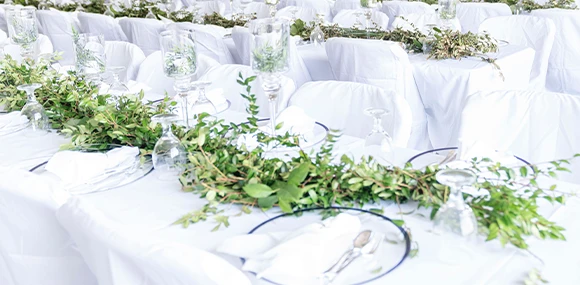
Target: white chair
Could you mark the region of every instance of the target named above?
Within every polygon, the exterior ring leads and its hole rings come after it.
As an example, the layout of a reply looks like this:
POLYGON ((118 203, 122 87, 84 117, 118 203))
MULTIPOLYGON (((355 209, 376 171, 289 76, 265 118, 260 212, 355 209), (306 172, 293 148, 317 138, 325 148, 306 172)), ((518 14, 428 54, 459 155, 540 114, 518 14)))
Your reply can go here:
POLYGON ((213 254, 184 244, 172 243, 154 243, 149 241, 141 235, 135 234, 125 227, 108 218, 89 204, 85 204, 78 198, 73 197, 57 211, 57 217, 60 222, 76 242, 81 253, 96 276, 100 285, 126 285, 130 284, 149 285, 171 284, 176 285, 202 284, 215 285, 224 285, 235 284, 247 285, 251 283, 244 274, 229 263, 213 254))
MULTIPOLYGON (((353 27, 357 19, 356 13, 364 13, 359 18, 360 21, 366 29, 367 23, 366 18, 363 10, 351 10, 343 9, 335 15, 332 22, 337 24, 341 27, 349 28, 353 27)), ((372 12, 370 26, 368 27, 377 27, 384 31, 388 30, 389 20, 386 14, 376 10, 372 12)))
POLYGON ((252 2, 244 9, 244 13, 247 15, 255 14, 257 18, 257 19, 261 19, 270 17, 270 11, 269 7, 265 3, 257 2, 252 2))
POLYGON ((356 10, 361 8, 361 4, 359 0, 338 0, 334 3, 333 12, 335 16, 335 18, 337 14, 343 10, 356 10))
POLYGON ((183 22, 181 23, 175 23, 167 26, 168 29, 173 28, 188 30, 195 30, 195 35, 196 47, 198 54, 202 54, 212 58, 222 64, 234 64, 234 59, 226 45, 223 38, 223 34, 217 32, 214 26, 209 26, 199 25, 183 22))
POLYGON ((508 16, 512 15, 512 11, 508 5, 503 3, 459 3, 457 6, 457 17, 461 24, 463 34, 468 32, 477 33, 479 29, 480 24, 485 20, 489 18, 501 16, 508 16))
MULTIPOLYGON (((496 91, 487 93, 482 92, 469 96, 462 114, 459 138, 471 141, 479 141, 496 150, 509 151, 532 163, 538 163, 569 158, 580 152, 580 129, 577 122, 580 121, 580 97, 565 94, 531 91, 496 91)), ((573 177, 565 177, 574 179, 576 183, 580 182, 580 161, 573 163, 573 177)))
POLYGON ((400 43, 378 40, 368 40, 341 38, 331 38, 326 43, 326 50, 334 77, 338 80, 364 83, 377 86, 389 92, 392 91, 399 95, 403 96, 410 105, 413 113, 413 125, 409 147, 416 149, 426 149, 430 145, 427 132, 426 114, 413 77, 412 68, 406 51, 401 47, 400 43))
POLYGON ((105 15, 92 13, 86 13, 80 12, 77 17, 80 23, 80 28, 83 33, 90 33, 103 34, 106 41, 128 41, 128 39, 121 28, 117 20, 111 17, 105 15))
MULTIPOLYGON (((409 14, 402 16, 397 16, 395 20, 392 23, 392 28, 400 28, 404 30, 413 30, 416 28, 425 34, 429 34, 431 28, 426 25, 435 25, 441 27, 442 23, 440 18, 438 14, 432 13, 426 14, 409 14)), ((450 21, 451 29, 457 31, 461 31, 461 25, 458 19, 455 19, 450 21)))
POLYGON ((435 13, 435 9, 431 6, 425 3, 421 2, 394 1, 386 1, 382 3, 381 11, 387 15, 390 21, 389 26, 391 28, 393 22, 397 16, 404 16, 410 14, 422 14, 435 13))
POLYGON ((66 195, 47 179, 24 170, 14 169, 10 170, 2 169, 0 173, 0 234, 1 238, 0 247, 0 264, 4 261, 4 269, 0 266, 0 284, 7 285, 33 284, 54 285, 97 285, 97 281, 76 249, 74 243, 55 217, 55 212, 62 203, 61 195, 66 195))
MULTIPOLYGON (((138 82, 144 83, 152 89, 149 91, 155 95, 163 95, 167 92, 170 97, 176 94, 173 88, 174 79, 166 76, 163 70, 163 60, 161 51, 156 51, 148 56, 141 64, 139 67, 137 75, 135 80, 138 82)), ((196 75, 192 76, 192 80, 196 80, 203 75, 210 69, 221 64, 218 62, 211 58, 203 55, 198 55, 197 60, 197 70, 196 75)))
POLYGON ((74 56, 72 34, 73 36, 73 28, 75 28, 66 14, 58 11, 48 10, 38 10, 36 13, 39 25, 39 32, 44 35, 48 36, 53 45, 55 51, 59 52, 63 52, 61 63, 65 65, 70 65, 74 63, 74 56))
POLYGON ((553 47, 549 59, 546 83, 546 88, 551 91, 580 95, 580 49, 577 48, 580 44, 580 11, 576 10, 552 9, 546 10, 535 10, 530 14, 534 16, 551 19, 555 24, 557 30, 553 47))
POLYGON ((276 18, 280 18, 291 19, 296 15, 296 19, 299 19, 303 21, 308 24, 313 21, 314 21, 318 18, 316 16, 317 12, 313 8, 289 6, 281 9, 277 11, 276 16, 276 18), (294 15, 293 11, 297 11, 294 15))
MULTIPOLYGON (((246 78, 256 75, 249 66, 237 65, 221 65, 211 69, 203 76, 198 80, 205 81, 210 81, 213 83, 207 89, 208 93, 216 89, 221 89, 223 96, 231 102, 230 111, 246 112, 247 102, 240 94, 246 94, 246 89, 237 83, 239 72, 246 78)), ((257 104, 260 108, 259 112, 259 116, 266 117, 270 117, 269 103, 267 97, 263 92, 261 80, 258 78, 251 83, 252 89, 252 94, 255 94, 257 98, 257 104)), ((278 98, 278 111, 283 110, 288 104, 289 99, 296 89, 291 79, 282 75, 282 86, 278 98)))
POLYGON ((115 41, 105 41, 105 50, 106 56, 107 66, 122 66, 126 68, 120 78, 124 81, 131 80, 135 80, 139 67, 146 57, 142 50, 137 46, 133 44, 127 42, 115 41))
POLYGON ((364 113, 365 109, 370 107, 387 109, 389 113, 383 120, 383 127, 392 136, 394 146, 407 147, 411 132, 412 120, 412 114, 409 105, 402 96, 392 92, 388 92, 381 88, 366 84, 351 82, 329 81, 308 82, 297 90, 290 100, 290 105, 300 106, 308 115, 332 129, 339 129, 345 135, 365 138, 371 131, 373 124, 373 119, 364 113))
POLYGON ((553 44, 556 32, 555 24, 550 19, 531 16, 521 16, 505 16, 489 18, 482 23, 479 28, 479 33, 487 32, 494 38, 500 40, 504 40, 512 44, 530 47, 535 50, 535 57, 534 62, 530 76, 530 88, 536 90, 545 90, 545 85, 549 59, 553 44))
MULTIPOLYGON (((210 15, 216 13, 223 16, 226 12, 226 4, 222 2, 212 1, 198 1, 197 3, 196 1, 196 6, 200 8, 199 13, 203 15, 210 15)), ((229 6, 229 0, 227 5, 229 6)))
POLYGON ((286 6, 293 6, 311 8, 315 10, 319 14, 323 14, 325 15, 325 19, 327 22, 331 22, 333 17, 332 10, 330 5, 327 1, 319 0, 286 0, 286 6))
POLYGON ((146 56, 156 51, 160 50, 159 34, 165 30, 165 25, 160 21, 152 19, 136 18, 119 18, 119 24, 130 42, 138 46, 144 52, 146 56))

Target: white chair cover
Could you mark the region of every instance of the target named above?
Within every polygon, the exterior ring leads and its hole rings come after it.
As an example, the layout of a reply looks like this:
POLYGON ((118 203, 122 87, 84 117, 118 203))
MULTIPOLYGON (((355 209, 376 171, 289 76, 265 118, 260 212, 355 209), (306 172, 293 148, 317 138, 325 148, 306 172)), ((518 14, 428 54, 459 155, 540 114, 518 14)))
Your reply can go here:
POLYGON ((251 50, 250 44, 253 39, 253 35, 249 32, 248 28, 236 26, 232 30, 232 38, 235 44, 236 49, 239 57, 241 61, 241 64, 249 66, 250 64, 250 56, 251 50))
POLYGON ((39 284, 48 285, 97 285, 97 281, 76 249, 69 235, 60 225, 56 219, 55 213, 61 203, 58 197, 64 194, 48 180, 37 175, 24 170, 10 170, 2 169, 0 175, 0 261, 4 260, 4 270, 0 265, 0 284, 9 285, 39 284))
MULTIPOLYGON (((223 96, 231 102, 230 111, 246 112, 247 102, 240 94, 246 94, 246 89, 237 83, 240 71, 245 79, 255 75, 250 66, 228 64, 215 67, 211 69, 203 76, 198 80, 205 81, 211 81, 213 84, 206 89, 209 94, 210 90, 219 89, 223 90, 223 96)), ((259 112, 259 116, 268 117, 270 113, 268 100, 262 88, 262 84, 259 77, 251 83, 252 89, 252 94, 255 94, 257 98, 257 104, 260 108, 259 112)), ((292 80, 282 75, 282 86, 278 98, 278 111, 283 110, 288 104, 289 99, 296 89, 292 80)))
POLYGON ((198 54, 202 54, 212 58, 222 64, 230 64, 235 62, 229 50, 224 42, 223 34, 216 30, 215 26, 207 26, 194 24, 185 22, 175 23, 167 26, 167 28, 175 28, 185 30, 195 30, 195 41, 197 45, 196 49, 198 54))
POLYGON ((286 6, 293 6, 302 7, 313 8, 317 13, 325 15, 325 19, 327 22, 331 22, 332 20, 333 15, 332 10, 330 5, 327 1, 319 0, 286 0, 286 6))
POLYGON ((222 285, 237 284, 247 285, 251 283, 244 274, 226 261, 210 253, 184 244, 170 243, 154 243, 149 241, 141 235, 109 219, 96 209, 87 204, 83 204, 79 198, 73 197, 57 211, 57 217, 61 224, 65 227, 76 242, 81 253, 96 276, 100 285, 121 285, 125 284, 154 285, 166 284, 179 285, 204 284, 213 285, 222 285))
MULTIPOLYGON (((137 82, 145 83, 149 87, 152 89, 149 91, 155 95, 164 95, 166 91, 169 96, 176 95, 173 87, 174 79, 166 76, 163 70, 163 60, 161 51, 156 51, 148 56, 141 64, 139 67, 136 79, 137 82)), ((192 80, 196 80, 203 75, 210 69, 221 64, 209 57, 199 54, 197 58, 197 70, 196 75, 192 76, 192 80)))
POLYGON ((503 16, 507 16, 512 15, 512 11, 508 5, 503 3, 459 3, 457 6, 457 17, 460 21, 463 33, 467 33, 469 31, 473 33, 477 33, 480 25, 485 19, 493 17, 503 16))
POLYGON ((549 59, 546 83, 546 88, 551 91, 580 95, 580 49, 578 48, 580 45, 580 11, 576 10, 552 9, 546 10, 534 10, 531 15, 551 19, 555 24, 557 32, 551 54, 549 59))
POLYGON ((426 114, 413 77, 412 68, 407 54, 399 43, 379 40, 368 40, 341 38, 331 38, 326 43, 326 49, 331 67, 335 78, 342 81, 348 81, 364 83, 377 86, 403 96, 410 105, 413 113, 413 125, 410 142, 408 147, 418 149, 424 149, 429 147, 426 120, 426 114))
POLYGON ((4 7, 0 7, 0 30, 5 31, 3 32, 8 33, 7 24, 4 7))
POLYGON ((163 22, 154 19, 136 18, 119 18, 119 24, 130 42, 138 46, 144 52, 146 56, 156 51, 160 50, 159 34, 166 29, 163 22))
MULTIPOLYGON (((199 13, 203 15, 210 15, 214 13, 217 13, 223 16, 226 12, 226 4, 222 2, 214 1, 198 1, 197 3, 196 1, 196 6, 200 8, 199 13)), ((229 6, 229 0, 227 5, 229 6)))
POLYGON ((55 51, 59 52, 63 52, 61 64, 70 65, 74 63, 73 41, 72 38, 73 25, 66 14, 58 11, 48 10, 40 10, 36 12, 39 25, 39 32, 44 35, 48 36, 53 45, 55 51))
MULTIPOLYGON (((571 158, 575 154, 580 152, 580 129, 578 125, 580 118, 580 97, 565 94, 531 91, 497 91, 488 93, 480 92, 469 97, 462 114, 462 121, 459 138, 471 141, 480 141, 496 150, 508 151, 527 160, 532 163, 538 163, 561 159, 571 158)), ((575 163, 573 173, 575 182, 580 182, 580 161, 575 163)))
POLYGON ((4 41, 8 40, 8 36, 7 33, 2 30, 0 30, 0 43, 4 42, 4 41))
POLYGON ((119 24, 117 20, 111 17, 100 14, 90 13, 84 13, 80 12, 82 13, 78 13, 78 19, 80 23, 80 28, 83 33, 90 33, 103 34, 106 41, 128 41, 127 37, 124 33, 119 24))
POLYGON ((257 2, 252 2, 244 9, 244 13, 248 15, 252 14, 256 14, 256 17, 259 19, 267 18, 270 17, 270 11, 269 7, 265 3, 257 2))
POLYGON ((286 7, 281 9, 277 11, 276 16, 276 18, 279 18, 292 19, 293 15, 292 10, 296 8, 296 14, 295 14, 297 19, 300 19, 306 23, 309 23, 316 20, 316 16, 317 12, 313 8, 303 7, 299 7, 289 6, 291 7, 286 7))
POLYGON ((141 64, 145 59, 145 55, 138 46, 127 42, 115 41, 106 41, 105 46, 106 59, 108 67, 115 66, 124 66, 126 69, 122 74, 120 78, 125 81, 130 80, 135 80, 137 76, 138 69, 141 64))
MULTIPOLYGON (((353 27, 358 17, 354 14, 358 11, 356 10, 351 10, 343 9, 334 16, 333 22, 337 24, 341 27, 349 28, 353 27)), ((388 30, 389 20, 386 14, 382 12, 374 10, 372 13, 370 27, 374 27, 376 26, 385 31, 388 30)), ((366 29, 367 22, 364 14, 360 17, 360 21, 366 29)), ((359 10, 360 13, 365 11, 359 10)))
POLYGON ((479 28, 479 33, 487 32, 495 39, 508 41, 509 43, 529 47, 535 50, 535 55, 534 62, 530 76, 530 88, 534 90, 545 90, 545 85, 549 59, 554 41, 556 30, 555 25, 551 19, 528 16, 518 15, 520 16, 506 16, 489 18, 482 23, 479 28))
MULTIPOLYGON (((440 19, 438 14, 434 13, 430 13, 428 14, 409 14, 402 16, 397 16, 395 20, 392 23, 392 27, 395 28, 399 27, 405 30, 414 30, 414 26, 415 27, 425 34, 430 33, 430 28, 426 25, 433 24, 441 27, 442 25, 441 19, 440 19)), ((451 29, 457 31, 461 31, 461 25, 458 19, 452 19, 450 25, 451 23, 451 29)))
POLYGON ((420 14, 435 13, 435 9, 431 6, 425 3, 421 2, 394 1, 393 1, 386 1, 382 3, 381 11, 387 15, 390 21, 389 26, 391 28, 396 16, 404 16, 410 14, 420 14))
POLYGON ((361 4, 359 0, 338 0, 334 3, 333 8, 333 12, 336 18, 336 15, 343 10, 354 10, 359 9, 361 8, 361 4))
POLYGON ((373 119, 364 113, 365 109, 370 107, 387 109, 390 113, 383 118, 383 127, 392 137, 394 146, 406 147, 411 133, 412 115, 409 105, 402 96, 392 92, 388 92, 381 88, 366 84, 350 82, 330 81, 321 81, 304 84, 291 98, 290 105, 300 106, 308 115, 332 129, 342 130, 342 134, 362 138, 370 133, 373 125, 373 119))

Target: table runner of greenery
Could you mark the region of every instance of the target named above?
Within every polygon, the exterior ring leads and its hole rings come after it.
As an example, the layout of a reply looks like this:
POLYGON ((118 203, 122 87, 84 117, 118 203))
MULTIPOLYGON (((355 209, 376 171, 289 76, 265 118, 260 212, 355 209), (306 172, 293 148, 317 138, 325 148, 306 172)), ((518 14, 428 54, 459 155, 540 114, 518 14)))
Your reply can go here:
MULTIPOLYGON (((227 124, 220 120, 205 120, 207 114, 199 115, 196 126, 188 130, 174 126, 174 131, 189 152, 186 169, 180 179, 184 191, 190 191, 208 201, 207 205, 188 214, 176 222, 185 226, 212 217, 220 225, 229 225, 228 217, 216 208, 218 204, 241 204, 244 212, 250 212, 255 207, 263 209, 278 207, 285 212, 307 207, 338 205, 359 207, 384 201, 393 201, 397 203, 417 202, 419 207, 432 208, 431 218, 449 195, 448 188, 436 182, 437 166, 430 166, 423 170, 414 169, 409 165, 402 168, 379 165, 371 158, 363 158, 359 164, 344 155, 337 164, 333 156, 333 147, 338 138, 337 131, 332 131, 319 152, 300 150, 299 155, 288 160, 267 157, 264 148, 260 147, 250 150, 236 143, 240 135, 256 133, 258 106, 250 84, 256 77, 242 78, 241 74, 237 82, 246 88, 242 95, 248 102, 248 124, 227 124)), ((168 98, 159 104, 142 103, 143 95, 116 97, 109 95, 99 95, 96 86, 88 84, 73 71, 64 76, 49 68, 46 61, 35 63, 28 60, 20 64, 8 56, 0 62, 0 102, 9 111, 20 110, 26 101, 26 95, 15 87, 21 84, 37 82, 43 85, 37 92, 37 99, 46 109, 53 128, 70 138, 73 145, 80 146, 88 144, 117 144, 138 146, 144 155, 150 153, 161 133, 160 127, 151 123, 151 116, 166 112, 172 106, 168 98)), ((520 248, 528 248, 525 237, 533 235, 541 239, 564 239, 563 228, 538 214, 538 202, 543 199, 553 203, 564 203, 564 196, 553 186, 544 190, 536 182, 540 176, 556 176, 555 171, 566 171, 567 160, 554 161, 551 168, 542 170, 534 166, 514 169, 484 160, 472 162, 473 169, 481 178, 474 187, 487 190, 490 195, 484 196, 463 195, 476 214, 482 235, 487 235, 487 240, 499 239, 502 244, 510 243, 520 248), (495 174, 493 179, 480 176, 483 172, 495 174)), ((271 137, 261 133, 256 137, 261 144, 270 142, 296 148, 297 138, 287 134, 271 137)))

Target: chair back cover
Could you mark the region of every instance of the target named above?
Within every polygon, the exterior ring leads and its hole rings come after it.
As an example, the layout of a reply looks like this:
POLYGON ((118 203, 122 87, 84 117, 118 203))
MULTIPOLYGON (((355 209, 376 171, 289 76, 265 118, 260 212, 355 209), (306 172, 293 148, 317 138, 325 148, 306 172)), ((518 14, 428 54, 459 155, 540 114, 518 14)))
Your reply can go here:
POLYGON ((265 3, 259 2, 251 2, 244 10, 245 14, 249 15, 252 14, 256 14, 257 19, 261 19, 270 17, 270 11, 269 7, 265 3))
POLYGON ((365 138, 373 128, 373 118, 365 114, 364 110, 369 107, 386 109, 389 113, 383 117, 383 127, 392 137, 394 146, 406 147, 410 137, 412 122, 412 114, 409 105, 403 97, 393 92, 387 92, 381 88, 366 84, 352 82, 330 81, 308 82, 297 90, 290 100, 290 105, 300 106, 308 115, 332 129, 339 129, 345 135, 365 138))
POLYGON ((333 12, 335 16, 335 18, 337 14, 343 10, 356 10, 361 8, 361 4, 359 0, 336 0, 333 7, 333 12))
POLYGON ((276 16, 278 18, 292 19, 293 15, 292 11, 295 9, 297 11, 295 14, 297 19, 301 19, 303 21, 308 24, 311 22, 317 20, 316 15, 317 13, 315 9, 307 7, 300 7, 290 6, 281 9, 277 11, 276 16))
POLYGON ((48 36, 53 45, 55 51, 63 53, 61 63, 63 64, 70 65, 74 64, 73 38, 72 40, 73 32, 73 28, 77 29, 70 20, 68 15, 63 12, 52 10, 37 10, 36 14, 38 21, 40 33, 48 36))
MULTIPOLYGON (((196 6, 200 7, 199 13, 202 15, 210 15, 216 13, 220 15, 224 16, 226 12, 226 5, 224 2, 212 1, 198 1, 197 3, 196 1, 196 6)), ((229 7, 229 3, 228 1, 228 5, 229 7)))
POLYGON ((503 3, 458 3, 457 6, 457 17, 460 21, 463 33, 467 33, 469 31, 473 33, 478 33, 480 24, 485 20, 489 18, 501 16, 508 16, 512 15, 512 11, 508 5, 503 3))
POLYGON ((318 13, 323 14, 325 15, 325 19, 327 22, 331 22, 333 17, 333 15, 331 7, 328 1, 320 0, 286 0, 286 6, 292 6, 312 8, 317 11, 315 12, 318 13))
MULTIPOLYGON (((343 9, 334 16, 333 22, 337 24, 341 27, 349 28, 353 27, 357 19, 356 13, 363 13, 360 17, 360 21, 366 29, 367 23, 366 18, 363 10, 343 9)), ((384 13, 379 11, 373 10, 371 17, 371 21, 369 27, 373 28, 375 26, 385 31, 388 30, 389 20, 388 16, 384 13)))
POLYGON ((387 41, 340 38, 331 38, 326 43, 326 49, 332 71, 336 80, 365 83, 376 86, 403 96, 410 105, 413 113, 413 127, 409 147, 417 149, 424 149, 429 147, 426 120, 426 114, 414 80, 412 69, 407 53, 399 43, 387 41))
POLYGON ((101 212, 90 205, 82 202, 79 198, 71 197, 69 201, 59 208, 56 215, 61 224, 70 234, 75 241, 79 250, 96 276, 100 285, 119 285, 128 284, 151 285, 167 284, 178 285, 200 284, 217 285, 240 284, 251 284, 245 275, 226 261, 208 252, 184 244, 172 243, 154 243, 149 241, 141 234, 136 233, 111 220, 101 212))
POLYGON ((425 3, 421 2, 394 1, 384 1, 380 10, 388 16, 390 22, 388 27, 392 27, 393 22, 397 16, 404 16, 410 14, 420 14, 435 13, 435 9, 431 6, 425 3))
POLYGON ((215 26, 207 26, 184 22, 180 23, 176 23, 168 25, 167 28, 174 28, 186 30, 193 30, 195 33, 195 38, 196 50, 198 54, 202 54, 212 58, 222 64, 230 64, 234 63, 234 59, 230 51, 226 45, 223 38, 223 34, 216 29, 215 26))
POLYGON ((137 46, 133 44, 127 42, 117 41, 106 41, 105 46, 106 59, 108 67, 115 66, 123 66, 127 69, 122 73, 120 78, 123 80, 135 80, 136 78, 139 67, 146 57, 142 50, 137 46))
POLYGON ((580 95, 580 49, 578 48, 580 45, 580 10, 552 9, 546 10, 535 10, 530 14, 534 16, 551 19, 555 24, 557 31, 549 60, 546 82, 546 88, 551 91, 571 94, 580 95))
MULTIPOLYGON (((256 75, 250 66, 228 64, 215 67, 211 69, 203 76, 198 80, 207 81, 211 81, 212 85, 207 88, 207 94, 212 90, 221 89, 223 96, 231 102, 230 110, 240 112, 246 112, 247 102, 240 94, 246 94, 246 88, 238 84, 239 74, 241 72, 244 78, 256 75)), ((256 95, 259 108, 259 116, 270 117, 269 103, 267 97, 263 92, 261 80, 259 77, 250 84, 252 88, 251 92, 256 95)), ((285 108, 288 104, 289 99, 296 89, 292 80, 286 76, 282 76, 282 86, 278 96, 277 104, 279 112, 285 108)))
MULTIPOLYGON (((395 20, 391 23, 393 28, 400 28, 404 30, 408 30, 412 31, 416 28, 425 34, 432 32, 430 27, 426 25, 432 24, 440 27, 442 23, 440 18, 438 14, 434 13, 429 13, 425 14, 409 14, 402 16, 397 16, 395 20)), ((461 31, 461 25, 458 19, 454 19, 450 21, 451 29, 457 31, 461 31)))
POLYGON ((0 173, 0 284, 7 285, 35 284, 52 285, 97 285, 97 281, 76 249, 69 235, 56 219, 55 213, 62 202, 61 195, 67 196, 49 180, 24 170, 14 169, 10 170, 2 169, 0 173))
POLYGON ((80 23, 80 28, 83 33, 90 33, 103 34, 106 41, 128 41, 128 39, 121 28, 117 20, 111 17, 105 15, 92 13, 88 13, 80 12, 78 15, 78 19, 80 23))
MULTIPOLYGON (((580 153, 580 129, 578 125, 580 118, 580 98, 567 94, 533 91, 497 91, 493 92, 480 92, 469 97, 462 114, 459 138, 471 141, 480 141, 497 150, 510 152, 533 163, 538 163, 573 157, 575 153, 580 153)), ((575 182, 580 182, 580 178, 577 174, 580 169, 580 161, 574 161, 572 173, 576 173, 575 182)))
POLYGON ((479 33, 487 32, 494 38, 500 40, 504 40, 512 44, 529 47, 535 50, 535 56, 530 77, 530 89, 539 90, 544 90, 546 81, 549 59, 556 33, 556 27, 552 20, 533 16, 516 15, 512 16, 505 16, 489 18, 482 23, 479 28, 479 33))
POLYGON ((7 23, 6 18, 5 11, 4 7, 1 7, 0 5, 0 30, 5 31, 3 32, 8 33, 7 23))
POLYGON ((250 64, 250 55, 251 51, 250 50, 251 42, 253 39, 253 35, 249 31, 249 29, 245 27, 235 26, 232 30, 232 38, 235 44, 235 46, 242 64, 249 66, 250 64))
POLYGON ((160 50, 159 34, 165 30, 165 25, 160 21, 152 19, 140 18, 128 18, 124 17, 119 19, 119 24, 130 42, 138 46, 144 52, 146 56, 156 51, 160 50))

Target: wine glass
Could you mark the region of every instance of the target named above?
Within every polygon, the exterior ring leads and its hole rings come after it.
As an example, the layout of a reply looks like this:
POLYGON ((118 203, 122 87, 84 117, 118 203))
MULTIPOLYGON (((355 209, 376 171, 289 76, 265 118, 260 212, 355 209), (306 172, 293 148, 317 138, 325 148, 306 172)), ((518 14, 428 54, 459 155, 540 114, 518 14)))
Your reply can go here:
POLYGON ((387 110, 380 108, 368 108, 364 110, 365 114, 372 117, 374 122, 372 131, 365 137, 365 154, 371 155, 383 164, 394 164, 394 155, 391 136, 384 130, 382 123, 382 117, 389 113, 387 110))
POLYGON ((276 12, 276 8, 279 2, 279 0, 265 0, 265 4, 267 4, 269 8, 270 14, 270 15, 272 18, 275 17, 277 10, 276 12))
POLYGON ((42 85, 38 83, 34 83, 30 84, 26 84, 17 86, 17 89, 26 92, 27 96, 27 101, 21 110, 21 114, 27 117, 31 126, 32 130, 35 131, 35 134, 45 134, 45 131, 49 129, 49 122, 48 117, 43 107, 37 100, 35 96, 35 90, 41 87, 42 85))
POLYGON ((192 83, 192 85, 198 92, 198 96, 196 101, 191 105, 192 113, 195 114, 207 113, 211 115, 217 114, 217 109, 215 105, 211 101, 207 99, 206 94, 206 88, 213 83, 209 81, 197 81, 192 83))
POLYGON ((197 72, 197 59, 196 48, 193 31, 179 30, 166 30, 160 34, 160 41, 163 58, 163 65, 164 73, 169 77, 174 79, 174 88, 178 95, 182 100, 182 114, 186 127, 190 127, 189 120, 188 96, 191 89, 190 78, 197 72))
POLYGON ((162 128, 162 135, 156 143, 152 155, 152 160, 154 167, 154 169, 160 173, 159 178, 163 180, 174 179, 181 173, 186 162, 187 152, 177 137, 173 134, 171 129, 172 123, 180 120, 179 116, 172 114, 160 114, 152 117, 152 122, 154 123, 161 124, 162 128))
POLYGON ((155 6, 147 6, 146 8, 148 9, 148 13, 146 14, 145 18, 149 19, 153 19, 157 20, 157 18, 153 12, 152 13, 152 8, 155 6))
POLYGON ((439 249, 439 259, 444 262, 451 264, 459 264, 467 261, 472 257, 468 247, 469 243, 475 241, 478 232, 477 227, 477 220, 471 208, 465 203, 461 189, 466 186, 473 184, 476 180, 474 173, 468 170, 458 169, 445 169, 438 172, 435 177, 438 182, 450 188, 450 193, 446 202, 438 211, 434 218, 434 233, 440 236, 441 243, 439 249))
POLYGON ((106 16, 109 16, 113 18, 115 17, 115 14, 112 12, 111 7, 112 3, 105 3, 106 9, 104 13, 102 13, 106 16))
POLYGON ((39 10, 49 10, 49 5, 46 0, 42 0, 39 2, 38 9, 39 10))
POLYGON ((278 94, 281 88, 281 73, 289 69, 289 46, 290 42, 289 23, 287 20, 277 18, 256 19, 250 22, 250 30, 254 37, 251 43, 251 65, 253 70, 259 75, 262 82, 262 87, 268 99, 270 108, 270 113, 271 135, 275 137, 275 131, 277 111, 277 102, 278 94))
POLYGON ((77 4, 78 4, 76 8, 75 9, 76 12, 85 12, 85 10, 83 6, 82 5, 82 1, 78 1, 77 4))
POLYGON ((15 44, 19 45, 21 50, 21 54, 23 58, 33 58, 34 54, 34 46, 38 38, 37 22, 34 7, 14 7, 6 10, 6 18, 8 26, 8 30, 11 41, 15 44))
POLYGON ((321 46, 324 41, 325 37, 324 33, 321 28, 321 26, 324 21, 324 14, 317 13, 316 16, 317 16, 315 24, 315 27, 311 33, 310 38, 310 42, 316 46, 321 46))
POLYGON ((456 18, 457 14, 457 4, 458 0, 439 0, 438 3, 439 7, 438 12, 439 18, 440 18, 442 22, 442 26, 444 29, 448 29, 452 28, 452 20, 456 18))
POLYGON ((130 92, 129 88, 120 80, 120 73, 125 70, 125 66, 112 66, 107 69, 111 72, 112 76, 112 82, 109 88, 109 92, 115 93, 118 94, 125 94, 130 92))
POLYGON ((426 34, 426 36, 423 42, 422 49, 423 53, 426 55, 430 54, 432 49, 433 42, 436 40, 434 32, 434 28, 437 26, 434 24, 426 24, 425 26, 428 30, 426 34))
POLYGON ((373 10, 373 9, 377 7, 377 0, 361 0, 361 5, 364 9, 364 13, 366 20, 366 26, 367 38, 370 38, 370 31, 371 21, 373 10))
POLYGON ((357 9, 354 13, 354 14, 356 17, 355 23, 353 25, 354 28, 357 29, 362 30, 364 27, 360 19, 360 18, 363 14, 363 12, 358 10, 357 9))
POLYGON ((75 68, 80 74, 84 75, 87 80, 95 84, 100 84, 101 80, 101 75, 105 72, 106 66, 105 43, 104 37, 102 34, 88 33, 82 34, 73 34, 73 48, 75 55, 75 68))

